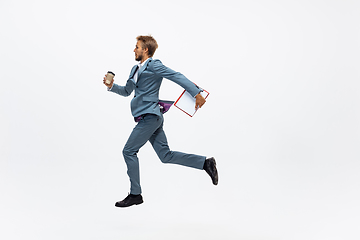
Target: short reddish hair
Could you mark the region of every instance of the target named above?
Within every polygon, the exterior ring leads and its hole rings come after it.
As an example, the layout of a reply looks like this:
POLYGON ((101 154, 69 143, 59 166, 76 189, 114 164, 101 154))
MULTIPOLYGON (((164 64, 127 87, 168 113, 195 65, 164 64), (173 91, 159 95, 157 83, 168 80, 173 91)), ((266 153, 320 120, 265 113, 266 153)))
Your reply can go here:
POLYGON ((139 36, 136 38, 138 42, 139 41, 140 41, 143 49, 148 49, 148 53, 149 57, 151 57, 153 56, 155 52, 158 47, 158 45, 155 39, 150 35, 146 36, 139 36))

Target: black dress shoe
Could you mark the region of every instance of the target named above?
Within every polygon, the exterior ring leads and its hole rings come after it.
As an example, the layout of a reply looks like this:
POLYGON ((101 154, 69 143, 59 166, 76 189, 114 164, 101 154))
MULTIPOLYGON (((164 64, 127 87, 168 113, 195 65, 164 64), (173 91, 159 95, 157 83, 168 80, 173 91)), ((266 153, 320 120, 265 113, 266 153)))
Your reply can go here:
POLYGON ((141 195, 134 195, 130 194, 123 200, 115 203, 116 208, 117 207, 127 207, 131 206, 135 204, 135 205, 139 205, 139 204, 143 203, 143 199, 141 195))
POLYGON ((214 158, 213 157, 211 158, 206 159, 204 165, 203 169, 208 173, 211 178, 214 185, 217 185, 218 183, 218 174, 216 166, 216 162, 214 158))

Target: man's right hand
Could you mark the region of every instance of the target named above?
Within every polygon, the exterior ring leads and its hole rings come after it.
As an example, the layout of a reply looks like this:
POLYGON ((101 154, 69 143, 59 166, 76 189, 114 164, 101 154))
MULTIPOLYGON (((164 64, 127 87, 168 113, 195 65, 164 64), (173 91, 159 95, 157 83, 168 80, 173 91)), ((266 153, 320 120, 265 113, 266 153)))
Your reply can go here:
POLYGON ((114 77, 109 85, 108 83, 107 85, 106 80, 106 73, 105 76, 103 80, 104 85, 106 85, 110 90, 112 88, 114 80, 114 77))

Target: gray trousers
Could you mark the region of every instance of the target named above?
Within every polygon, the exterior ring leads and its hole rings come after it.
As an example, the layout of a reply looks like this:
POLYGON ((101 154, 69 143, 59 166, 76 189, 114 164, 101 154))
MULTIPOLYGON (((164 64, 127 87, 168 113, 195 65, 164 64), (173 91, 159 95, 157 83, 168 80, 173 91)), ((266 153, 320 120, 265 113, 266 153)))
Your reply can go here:
POLYGON ((123 150, 123 155, 128 168, 127 173, 130 179, 131 186, 130 191, 131 194, 141 194, 139 167, 139 161, 137 155, 140 148, 149 140, 160 159, 163 163, 168 163, 177 164, 198 169, 203 169, 203 167, 206 157, 193 154, 188 154, 180 152, 171 151, 168 145, 166 136, 163 127, 163 116, 159 116, 152 114, 146 114, 138 123, 133 130, 123 150))

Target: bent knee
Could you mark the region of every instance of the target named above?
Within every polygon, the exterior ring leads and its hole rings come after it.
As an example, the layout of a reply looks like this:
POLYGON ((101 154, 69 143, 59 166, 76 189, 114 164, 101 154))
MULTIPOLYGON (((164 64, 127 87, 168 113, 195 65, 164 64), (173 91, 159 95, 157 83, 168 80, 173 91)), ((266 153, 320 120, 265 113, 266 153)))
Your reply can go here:
POLYGON ((134 150, 133 150, 130 148, 124 147, 123 151, 122 152, 122 153, 124 157, 128 156, 132 156, 136 155, 138 151, 134 150))

